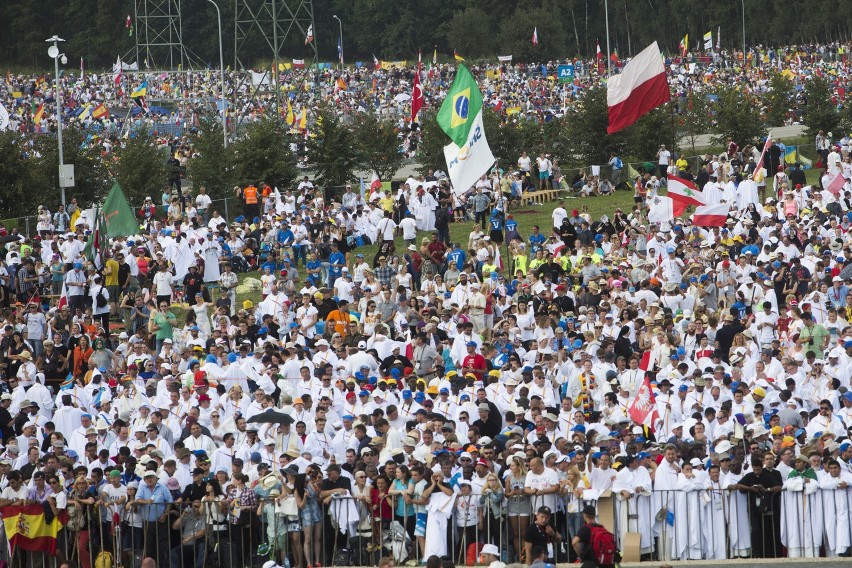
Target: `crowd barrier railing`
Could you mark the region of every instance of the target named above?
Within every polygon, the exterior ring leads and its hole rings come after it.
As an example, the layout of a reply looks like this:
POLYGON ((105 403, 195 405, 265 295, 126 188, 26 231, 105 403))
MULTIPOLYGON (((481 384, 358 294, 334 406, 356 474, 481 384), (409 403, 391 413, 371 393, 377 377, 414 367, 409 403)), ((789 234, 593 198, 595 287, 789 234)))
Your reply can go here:
POLYGON ((550 523, 561 538, 553 541, 549 557, 557 563, 574 562, 575 556, 570 543, 582 525, 582 508, 588 505, 607 507, 614 520, 613 531, 622 552, 630 534, 638 534, 641 560, 721 560, 743 558, 807 558, 849 556, 852 539, 852 490, 846 489, 791 490, 761 494, 717 487, 680 490, 654 490, 625 497, 614 493, 611 499, 585 500, 568 491, 565 495, 527 495, 505 498, 494 508, 479 494, 457 494, 451 516, 442 523, 418 510, 411 498, 368 491, 330 496, 313 507, 294 508, 287 498, 265 497, 241 506, 221 496, 198 503, 95 505, 74 505, 56 516, 40 505, 1 508, 7 530, 1 535, 10 546, 0 546, 0 558, 13 566, 57 567, 66 559, 83 568, 140 567, 144 558, 153 559, 158 567, 189 568, 262 565, 269 560, 294 568, 305 568, 309 564, 327 566, 376 566, 382 556, 391 556, 398 565, 412 560, 421 563, 429 551, 452 560, 457 565, 479 564, 482 545, 496 544, 502 561, 529 563, 524 537, 542 504, 554 508, 550 523), (443 545, 425 541, 427 533, 445 538, 443 545))

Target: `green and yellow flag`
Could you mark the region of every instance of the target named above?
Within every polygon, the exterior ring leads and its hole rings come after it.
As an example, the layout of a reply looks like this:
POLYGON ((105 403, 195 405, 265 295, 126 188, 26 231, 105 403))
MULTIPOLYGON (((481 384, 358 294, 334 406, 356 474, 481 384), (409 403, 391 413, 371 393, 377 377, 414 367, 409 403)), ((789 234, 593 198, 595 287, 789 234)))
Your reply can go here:
POLYGON ((437 121, 441 128, 453 141, 457 146, 461 147, 465 145, 474 122, 474 118, 480 113, 482 105, 482 97, 474 78, 465 65, 459 65, 454 81, 437 115, 437 121))

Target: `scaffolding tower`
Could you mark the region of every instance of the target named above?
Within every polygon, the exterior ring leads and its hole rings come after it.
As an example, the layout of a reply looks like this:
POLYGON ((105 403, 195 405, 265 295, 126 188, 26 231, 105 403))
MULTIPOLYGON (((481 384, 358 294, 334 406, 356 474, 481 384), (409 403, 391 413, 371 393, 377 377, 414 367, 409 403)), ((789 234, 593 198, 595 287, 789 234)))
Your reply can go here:
POLYGON ((174 70, 178 69, 187 70, 197 66, 200 59, 183 44, 181 12, 181 0, 134 0, 136 17, 133 24, 136 41, 135 55, 140 69, 174 70))
MULTIPOLYGON (((266 52, 273 63, 269 86, 273 88, 276 94, 276 109, 280 116, 281 107, 278 69, 284 44, 293 42, 294 36, 301 41, 306 40, 308 29, 314 29, 313 0, 235 0, 235 40, 234 69, 241 70, 248 68, 243 61, 248 40, 259 41, 268 48, 266 52)), ((307 67, 317 62, 317 42, 315 36, 312 42, 306 44, 306 51, 312 56, 305 61, 307 67)))

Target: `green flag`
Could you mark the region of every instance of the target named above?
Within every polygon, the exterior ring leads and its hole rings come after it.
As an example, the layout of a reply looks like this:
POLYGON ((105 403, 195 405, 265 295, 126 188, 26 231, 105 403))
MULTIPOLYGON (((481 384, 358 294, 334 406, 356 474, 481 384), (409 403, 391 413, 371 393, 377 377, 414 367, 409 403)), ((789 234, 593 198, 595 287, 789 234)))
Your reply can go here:
POLYGON ((437 121, 441 128, 453 141, 457 146, 462 147, 467 143, 469 133, 482 106, 482 97, 474 78, 468 69, 463 65, 459 65, 454 81, 437 115, 437 121))
POLYGON ((103 206, 102 212, 105 228, 106 236, 113 238, 119 236, 131 236, 139 233, 139 226, 135 216, 127 201, 120 184, 116 181, 113 186, 103 206))
POLYGON ((102 210, 96 208, 93 229, 84 248, 83 255, 98 267, 104 266, 104 262, 103 255, 107 249, 108 244, 106 235, 102 210))

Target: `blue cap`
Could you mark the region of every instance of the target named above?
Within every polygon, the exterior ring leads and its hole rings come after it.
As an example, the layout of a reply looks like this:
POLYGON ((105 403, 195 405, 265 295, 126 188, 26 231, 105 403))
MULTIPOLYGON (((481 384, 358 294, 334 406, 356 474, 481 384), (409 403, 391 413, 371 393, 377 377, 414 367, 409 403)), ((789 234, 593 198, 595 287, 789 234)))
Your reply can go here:
POLYGON ((258 331, 258 334, 264 334, 269 332, 268 328, 264 326, 265 327, 261 327, 258 331))
POLYGON ((438 393, 442 395, 446 394, 450 394, 450 393, 449 389, 445 388, 441 388, 438 393))
POLYGON ((845 340, 843 346, 844 344, 844 348, 848 348, 852 347, 852 340, 845 340))
POLYGON ((688 386, 684 384, 678 388, 679 392, 684 392, 688 390, 688 386))
POLYGON ((391 378, 392 377, 396 378, 400 377, 401 373, 399 369, 397 368, 392 368, 390 371, 391 378))
POLYGON ((366 390, 362 390, 359 392, 359 396, 369 396, 370 394, 370 392, 366 390))
POLYGON ((107 368, 103 366, 99 367, 98 370, 102 373, 107 371, 107 368))
POLYGON ((677 355, 681 356, 686 355, 686 351, 685 347, 681 346, 680 345, 677 349, 677 355))
POLYGON ((295 322, 292 322, 290 325, 290 329, 296 328, 299 327, 299 324, 295 322))
POLYGON ((847 392, 843 394, 843 398, 848 401, 852 402, 852 391, 847 391, 847 392))
POLYGON ((418 391, 414 396, 415 401, 419 403, 425 401, 425 395, 422 391, 418 391))
POLYGON ((402 391, 402 398, 407 400, 412 398, 412 391, 407 389, 406 389, 402 391))
POLYGON ((577 454, 576 451, 571 451, 573 452, 569 452, 567 455, 568 458, 573 459, 575 458, 577 454))
POLYGON ((805 430, 800 428, 799 430, 798 428, 793 436, 797 438, 806 433, 805 430))
POLYGON ((645 452, 639 452, 636 456, 635 455, 636 459, 646 459, 651 457, 650 454, 649 454, 645 452))
POLYGON ((354 420, 354 418, 353 416, 349 414, 346 414, 341 417, 342 420, 350 420, 350 421, 354 420))
MULTIPOLYGON (((200 328, 197 326, 192 326, 188 329, 191 331, 200 331, 200 328)), ((264 329, 266 328, 262 328, 260 329, 264 329)))
POLYGON ((237 355, 233 352, 228 354, 227 359, 229 363, 233 363, 237 361, 237 355))
POLYGON ((461 394, 460 399, 460 401, 468 401, 470 400, 470 396, 467 394, 461 394))
POLYGON ((573 432, 580 432, 585 434, 586 430, 586 426, 582 424, 578 424, 571 428, 572 433, 573 432))
POLYGON ((673 360, 673 361, 678 359, 678 355, 673 353, 673 354, 670 355, 670 359, 673 360))
POLYGON ((852 443, 851 443, 847 441, 840 444, 839 449, 842 453, 846 451, 851 447, 852 447, 852 443))
POLYGON ((473 341, 470 341, 466 343, 466 347, 477 347, 477 343, 473 341))
POLYGON ((83 268, 83 264, 78 262, 76 263, 74 263, 73 268, 76 269, 81 269, 83 268))
POLYGON ((672 253, 676 252, 676 251, 675 247, 670 246, 668 247, 667 248, 667 253, 672 253))
POLYGON ((250 455, 250 460, 254 462, 260 462, 262 458, 261 459, 261 454, 258 452, 252 452, 250 455))
POLYGON ((452 294, 450 293, 452 292, 445 292, 444 295, 445 298, 450 298, 452 294))
POLYGON ((777 269, 781 267, 781 263, 777 260, 772 263, 773 268, 777 269))
POLYGON ((69 449, 68 448, 65 452, 68 457, 75 458, 75 459, 79 457, 79 456, 76 451, 69 449))
POLYGON ((635 443, 640 443, 638 444, 644 443, 646 442, 646 438, 644 436, 640 436, 635 439, 635 443))
POLYGON ((217 360, 215 355, 209 354, 208 354, 205 360, 205 363, 216 363, 217 360))
POLYGON ((522 368, 522 373, 529 373, 533 371, 533 369, 531 366, 527 365, 522 368))
POLYGON ((579 349, 582 347, 583 343, 581 339, 575 339, 575 341, 573 343, 573 348, 575 349, 579 349))

